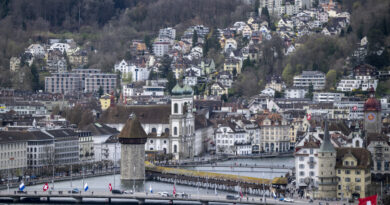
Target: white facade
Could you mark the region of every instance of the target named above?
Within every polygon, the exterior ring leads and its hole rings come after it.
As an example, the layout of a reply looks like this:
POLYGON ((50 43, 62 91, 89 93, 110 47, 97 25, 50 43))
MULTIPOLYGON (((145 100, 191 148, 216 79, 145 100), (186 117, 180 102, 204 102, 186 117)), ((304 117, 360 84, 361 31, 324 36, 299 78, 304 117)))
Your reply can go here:
POLYGON ((168 53, 170 50, 170 42, 154 42, 153 45, 153 52, 156 56, 161 57, 168 53))
POLYGON ((300 88, 289 88, 285 90, 285 98, 287 99, 300 98, 304 98, 306 94, 308 91, 306 89, 300 88))
POLYGON ((54 43, 50 46, 50 50, 56 50, 56 49, 61 51, 62 53, 67 52, 65 53, 69 53, 70 47, 70 45, 66 43, 54 43))
POLYGON ((350 92, 360 88, 361 82, 361 80, 355 79, 342 79, 339 83, 337 87, 337 91, 350 92))
POLYGON ((313 96, 313 101, 316 102, 337 102, 341 101, 341 97, 342 98, 346 95, 343 93, 338 93, 324 92, 318 93, 320 92, 315 92, 313 96))
POLYGON ((266 95, 272 97, 276 96, 275 95, 275 90, 271 88, 266 88, 260 92, 262 93, 260 94, 266 95))
POLYGON ((320 90, 324 89, 326 80, 325 79, 325 74, 321 72, 317 71, 303 71, 301 75, 295 76, 294 75, 294 80, 293 82, 295 87, 308 87, 311 85, 312 85, 314 90, 320 90))
POLYGON ((296 180, 296 186, 297 188, 302 187, 306 187, 308 183, 304 183, 310 181, 306 179, 310 179, 313 183, 312 185, 316 186, 318 183, 318 160, 317 153, 319 149, 320 148, 306 148, 304 147, 298 150, 295 154, 295 158, 296 180))
POLYGON ((144 67, 140 67, 133 65, 129 63, 124 60, 123 60, 119 63, 115 64, 114 69, 117 73, 117 71, 122 73, 122 79, 125 79, 131 76, 132 82, 136 82, 148 80, 150 72, 150 71, 148 68, 144 67))
POLYGON ((43 46, 39 44, 31 44, 26 50, 26 52, 30 53, 35 57, 41 57, 45 55, 45 50, 43 46))
POLYGON ((5 174, 2 176, 7 176, 5 172, 7 169, 11 170, 27 168, 27 141, 23 140, 14 139, 14 140, 5 139, 4 137, 0 137, 0 170, 5 174))
POLYGON ((162 86, 143 86, 143 90, 142 95, 145 96, 164 96, 164 87, 162 86))
POLYGON ((230 123, 232 124, 221 125, 217 128, 216 133, 216 152, 219 154, 229 154, 236 155, 238 154, 237 150, 236 143, 241 144, 247 143, 247 138, 245 130, 236 124, 234 123, 230 123))

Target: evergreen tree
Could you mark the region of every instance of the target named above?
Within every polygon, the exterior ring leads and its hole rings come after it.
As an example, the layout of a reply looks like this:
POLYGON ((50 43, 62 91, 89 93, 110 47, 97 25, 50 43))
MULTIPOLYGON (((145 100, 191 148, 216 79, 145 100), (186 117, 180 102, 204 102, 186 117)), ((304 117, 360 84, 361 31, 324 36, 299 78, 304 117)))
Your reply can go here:
POLYGON ((168 80, 166 87, 166 93, 167 91, 170 95, 173 88, 176 84, 177 83, 174 73, 171 71, 170 71, 167 76, 167 80, 168 80))
POLYGON ((172 60, 168 55, 164 55, 161 62, 161 75, 163 78, 167 77, 168 73, 169 73, 172 61, 172 60))
POLYGON ((198 42, 198 35, 196 30, 194 30, 192 40, 192 47, 195 47, 198 42))
POLYGON ((104 94, 104 91, 102 87, 100 85, 98 92, 99 98, 104 94))
POLYGON ((305 94, 305 98, 307 98, 312 99, 313 97, 313 89, 314 91, 313 86, 311 83, 308 88, 308 92, 305 94))
POLYGON ((254 5, 254 10, 255 16, 259 16, 259 12, 258 14, 260 4, 259 0, 255 0, 254 5))
POLYGON ((39 74, 37 68, 35 64, 32 64, 31 68, 32 80, 32 89, 35 91, 39 90, 41 87, 39 83, 39 74))

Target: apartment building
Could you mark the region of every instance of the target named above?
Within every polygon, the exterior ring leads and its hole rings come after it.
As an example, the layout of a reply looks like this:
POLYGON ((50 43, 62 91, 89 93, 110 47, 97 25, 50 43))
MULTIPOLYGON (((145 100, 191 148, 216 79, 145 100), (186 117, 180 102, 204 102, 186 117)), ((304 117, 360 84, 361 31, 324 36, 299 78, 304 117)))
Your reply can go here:
POLYGON ((71 129, 57 129, 55 130, 46 130, 46 133, 53 137, 54 137, 55 145, 55 164, 59 165, 59 164, 63 165, 70 164, 75 164, 79 162, 79 138, 78 133, 75 132, 71 129))
POLYGON ((27 144, 28 136, 20 132, 14 131, 0 131, 0 171, 3 176, 7 176, 8 173, 12 173, 8 176, 15 176, 17 170, 21 171, 23 169, 27 168, 27 144))
POLYGON ((313 95, 313 101, 316 102, 340 102, 343 97, 345 97, 345 95, 344 93, 340 93, 322 92, 315 92, 313 95))
POLYGON ((308 87, 311 85, 312 85, 314 90, 320 90, 324 89, 326 81, 325 76, 325 74, 319 71, 303 71, 301 75, 295 76, 294 77, 293 83, 295 87, 308 87))

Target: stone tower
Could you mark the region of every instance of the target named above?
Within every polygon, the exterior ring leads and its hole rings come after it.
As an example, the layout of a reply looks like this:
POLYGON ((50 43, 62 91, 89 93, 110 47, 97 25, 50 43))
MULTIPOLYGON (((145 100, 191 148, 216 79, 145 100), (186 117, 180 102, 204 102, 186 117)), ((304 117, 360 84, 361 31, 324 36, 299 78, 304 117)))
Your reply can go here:
POLYGON ((119 141, 121 144, 121 180, 143 180, 145 177, 145 145, 147 138, 146 134, 140 123, 134 114, 132 114, 127 121, 124 127, 121 132, 118 136, 119 141))
POLYGON ((337 198, 337 186, 338 182, 337 180, 335 167, 336 163, 336 151, 333 145, 330 140, 329 132, 328 127, 328 122, 325 120, 324 138, 322 143, 318 152, 318 164, 319 162, 318 177, 319 181, 318 186, 318 193, 317 198, 337 198))
POLYGON ((374 97, 374 93, 372 91, 370 98, 368 98, 364 105, 364 128, 367 134, 373 133, 377 134, 381 134, 381 125, 382 127, 381 118, 381 103, 374 97))
POLYGON ((187 85, 181 88, 178 84, 172 89, 171 104, 171 108, 170 123, 172 132, 170 137, 171 141, 171 147, 170 149, 173 154, 175 159, 177 160, 181 157, 193 157, 193 151, 194 147, 193 145, 195 129, 195 122, 193 112, 193 92, 192 88, 187 85))

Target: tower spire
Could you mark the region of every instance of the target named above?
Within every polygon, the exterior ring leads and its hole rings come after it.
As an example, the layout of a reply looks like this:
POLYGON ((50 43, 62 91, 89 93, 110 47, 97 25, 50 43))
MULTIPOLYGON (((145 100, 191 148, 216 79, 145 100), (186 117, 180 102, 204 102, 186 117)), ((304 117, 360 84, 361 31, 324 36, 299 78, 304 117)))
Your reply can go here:
POLYGON ((335 149, 332 143, 331 142, 329 132, 328 125, 328 121, 326 118, 325 121, 324 136, 323 141, 320 147, 320 152, 335 152, 335 149))

